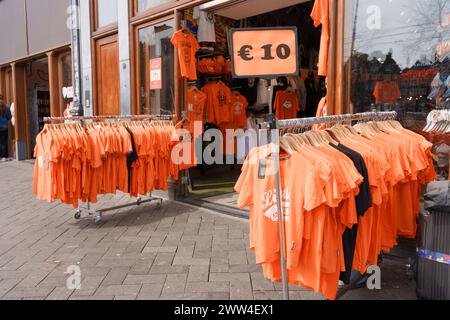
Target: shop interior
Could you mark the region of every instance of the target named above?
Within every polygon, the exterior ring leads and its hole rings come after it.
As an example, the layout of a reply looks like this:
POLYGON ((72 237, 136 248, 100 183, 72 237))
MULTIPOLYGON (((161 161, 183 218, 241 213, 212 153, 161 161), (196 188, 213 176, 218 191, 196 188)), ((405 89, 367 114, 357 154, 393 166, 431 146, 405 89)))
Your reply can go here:
POLYGON ((34 148, 37 134, 44 128, 44 117, 50 117, 50 101, 48 65, 48 58, 42 58, 36 60, 30 61, 27 66, 28 70, 27 79, 29 119, 30 153, 32 156, 34 148))
MULTIPOLYGON (((292 97, 291 101, 295 110, 289 118, 315 117, 319 100, 326 95, 325 79, 317 75, 317 65, 320 46, 321 28, 315 28, 310 15, 315 1, 264 1, 264 7, 251 1, 246 1, 236 4, 207 11, 208 7, 202 6, 184 11, 183 32, 192 32, 201 47, 197 53, 197 80, 186 80, 186 95, 188 100, 189 92, 206 93, 206 103, 204 115, 204 130, 215 128, 225 134, 225 129, 255 129, 259 123, 264 121, 271 108, 276 112, 278 107, 283 105, 282 99, 277 101, 280 92, 292 97), (294 27, 298 30, 300 73, 298 77, 271 79, 232 79, 229 43, 229 31, 233 28, 272 27, 294 27), (212 103, 210 97, 216 90, 223 91, 224 96, 231 95, 232 99, 231 108, 235 114, 235 119, 231 123, 210 113, 208 103, 212 103)), ((237 205, 237 197, 234 192, 234 186, 241 172, 241 165, 249 151, 249 142, 234 140, 235 146, 243 147, 234 156, 233 164, 228 164, 230 156, 223 152, 223 164, 206 165, 200 164, 187 170, 188 189, 184 191, 188 201, 200 202, 204 205, 211 204, 235 209, 237 205)), ((212 142, 203 142, 203 150, 212 142)), ((189 100, 185 104, 189 110, 189 100)))

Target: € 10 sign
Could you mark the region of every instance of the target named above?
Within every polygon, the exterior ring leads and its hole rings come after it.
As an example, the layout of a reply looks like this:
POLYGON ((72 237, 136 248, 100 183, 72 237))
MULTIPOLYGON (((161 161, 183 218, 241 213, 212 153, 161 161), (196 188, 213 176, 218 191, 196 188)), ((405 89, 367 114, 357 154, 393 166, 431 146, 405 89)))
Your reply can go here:
POLYGON ((287 27, 285 28, 257 28, 235 29, 231 29, 232 70, 234 78, 249 78, 253 77, 270 78, 274 78, 280 76, 285 76, 298 75, 299 71, 297 27, 287 27))

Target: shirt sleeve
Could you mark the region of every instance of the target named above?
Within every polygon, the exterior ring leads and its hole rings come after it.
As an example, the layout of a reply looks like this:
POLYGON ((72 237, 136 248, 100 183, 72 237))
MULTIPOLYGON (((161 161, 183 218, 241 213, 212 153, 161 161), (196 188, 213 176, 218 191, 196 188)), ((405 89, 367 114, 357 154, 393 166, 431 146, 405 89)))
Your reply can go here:
POLYGON ((315 1, 311 15, 312 20, 313 18, 314 23, 314 27, 318 28, 317 27, 322 23, 322 6, 321 1, 323 0, 315 0, 315 1))

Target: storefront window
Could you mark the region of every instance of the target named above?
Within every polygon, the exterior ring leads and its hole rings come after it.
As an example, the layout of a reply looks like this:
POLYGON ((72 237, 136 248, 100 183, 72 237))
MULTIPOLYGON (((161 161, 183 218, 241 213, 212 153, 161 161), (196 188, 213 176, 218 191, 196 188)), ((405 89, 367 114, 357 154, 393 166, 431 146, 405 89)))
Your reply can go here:
POLYGON ((176 1, 177 0, 135 0, 135 1, 137 4, 136 9, 137 7, 137 12, 141 12, 146 10, 148 9, 155 8, 164 4, 176 1))
POLYGON ((450 74, 450 2, 443 0, 380 0, 375 2, 370 0, 346 0, 345 62, 349 86, 346 99, 351 111, 362 112, 376 109, 381 111, 394 110, 398 112, 401 119, 421 115, 425 117, 431 109, 444 106, 447 102, 445 96, 445 83, 450 74), (442 85, 442 90, 432 90, 442 85))
POLYGON ((109 25, 114 23, 118 21, 118 0, 97 0, 97 10, 98 24, 98 28, 101 28, 109 25))
POLYGON ((140 112, 143 114, 172 114, 174 110, 174 49, 170 41, 174 31, 174 22, 171 20, 139 30, 139 76, 140 82, 139 86, 140 92, 140 112))

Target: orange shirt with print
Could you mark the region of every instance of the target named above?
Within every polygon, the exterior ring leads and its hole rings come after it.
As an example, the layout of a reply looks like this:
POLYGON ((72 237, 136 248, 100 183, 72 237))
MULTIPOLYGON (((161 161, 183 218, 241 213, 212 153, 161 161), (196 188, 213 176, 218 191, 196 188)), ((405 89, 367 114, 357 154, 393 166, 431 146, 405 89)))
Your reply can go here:
POLYGON ((233 93, 232 98, 232 108, 234 120, 234 127, 235 129, 246 128, 247 126, 247 119, 246 110, 248 106, 248 102, 246 98, 240 94, 238 93, 233 93))
POLYGON ((190 80, 197 80, 196 54, 200 47, 195 37, 190 32, 181 30, 174 34, 170 42, 177 48, 180 64, 181 73, 182 77, 186 77, 190 80))
POLYGON ((205 112, 205 108, 207 99, 207 95, 203 92, 195 88, 190 88, 187 92, 187 117, 190 121, 189 126, 189 131, 194 135, 195 123, 196 121, 201 122, 203 128, 203 124, 205 112))
POLYGON ((276 97, 274 107, 276 111, 276 117, 281 120, 286 119, 293 119, 297 118, 297 116, 299 109, 299 104, 297 95, 293 92, 290 93, 286 91, 278 91, 276 97))

